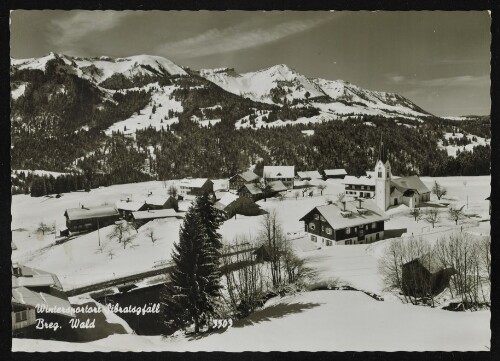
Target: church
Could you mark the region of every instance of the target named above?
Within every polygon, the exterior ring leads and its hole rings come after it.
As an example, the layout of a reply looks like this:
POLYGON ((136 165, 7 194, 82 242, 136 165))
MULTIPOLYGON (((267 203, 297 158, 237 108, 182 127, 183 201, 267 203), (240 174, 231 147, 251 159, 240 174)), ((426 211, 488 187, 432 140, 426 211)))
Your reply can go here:
POLYGON ((381 154, 376 164, 374 173, 375 181, 375 202, 378 207, 384 211, 392 206, 396 206, 400 204, 404 204, 411 208, 419 207, 421 203, 430 200, 430 191, 417 175, 402 177, 393 177, 391 171, 391 166, 389 161, 384 159, 383 143, 381 146, 381 154))

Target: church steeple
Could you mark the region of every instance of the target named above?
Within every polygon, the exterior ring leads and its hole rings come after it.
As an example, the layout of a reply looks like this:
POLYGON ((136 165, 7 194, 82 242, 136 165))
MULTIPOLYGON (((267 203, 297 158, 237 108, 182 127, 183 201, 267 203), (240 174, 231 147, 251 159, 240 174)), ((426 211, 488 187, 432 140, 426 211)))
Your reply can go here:
POLYGON ((384 146, 383 140, 382 137, 382 133, 380 138, 379 153, 379 157, 378 159, 384 163, 387 161, 386 156, 386 152, 384 146))

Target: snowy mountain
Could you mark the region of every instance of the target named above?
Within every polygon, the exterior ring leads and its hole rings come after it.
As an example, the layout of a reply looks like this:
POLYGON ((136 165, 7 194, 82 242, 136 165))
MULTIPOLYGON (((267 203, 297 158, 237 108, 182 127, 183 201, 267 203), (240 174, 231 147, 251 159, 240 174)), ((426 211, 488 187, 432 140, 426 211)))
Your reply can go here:
MULTIPOLYGON (((317 100, 324 104, 332 104, 327 108, 332 112, 341 115, 348 113, 361 114, 374 114, 391 116, 400 115, 407 117, 426 117, 431 115, 407 99, 397 94, 376 91, 366 90, 343 80, 309 79, 284 64, 280 64, 263 70, 239 74, 233 68, 205 69, 200 70, 200 75, 220 86, 227 91, 253 100, 270 104, 282 104, 285 100, 290 103, 298 103, 317 100)), ((316 106, 321 109, 322 105, 316 106)))
POLYGON ((113 58, 104 56, 96 58, 81 58, 58 54, 52 52, 46 56, 40 58, 20 59, 11 59, 11 64, 13 68, 20 70, 37 70, 46 71, 49 63, 54 62, 61 68, 80 77, 91 81, 95 83, 100 83, 114 76, 122 76, 132 79, 147 76, 153 77, 169 75, 186 75, 186 73, 182 68, 171 61, 162 57, 147 55, 141 55, 122 58, 113 58))

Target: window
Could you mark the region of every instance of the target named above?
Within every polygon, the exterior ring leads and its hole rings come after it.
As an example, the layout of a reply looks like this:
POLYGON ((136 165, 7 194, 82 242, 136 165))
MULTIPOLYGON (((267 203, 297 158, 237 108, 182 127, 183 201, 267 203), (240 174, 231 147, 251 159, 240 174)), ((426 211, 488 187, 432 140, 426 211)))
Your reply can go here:
POLYGON ((345 243, 347 245, 351 245, 352 243, 352 241, 350 240, 346 240, 345 243))
POLYGON ((365 227, 366 231, 367 230, 369 229, 369 225, 367 224, 365 227))
POLYGON ((363 186, 361 186, 361 189, 364 190, 366 188, 363 186))
POLYGON ((319 220, 319 215, 317 214, 315 214, 314 217, 315 220, 319 220))
POLYGON ((320 216, 320 220, 322 221, 326 221, 324 217, 322 216, 320 216))
POLYGON ((332 246, 332 241, 328 240, 327 241, 327 246, 332 246))
POLYGON ((378 178, 382 178, 382 173, 380 170, 378 173, 378 178))
POLYGON ((350 227, 347 227, 345 231, 346 234, 350 234, 351 232, 351 231, 350 227))
POLYGON ((387 174, 387 178, 389 178, 390 177, 389 172, 388 170, 387 174))
POLYGON ((333 234, 332 233, 332 229, 329 227, 326 228, 326 233, 329 235, 333 234))
POLYGON ((364 230, 360 229, 359 234, 358 234, 361 238, 364 234, 364 230))
POLYGON ((310 224, 309 222, 309 229, 311 230, 315 230, 315 224, 311 222, 310 224))
POLYGON ((24 311, 16 312, 16 322, 20 322, 25 321, 27 320, 27 316, 28 312, 27 310, 22 310, 24 311))
POLYGON ((376 235, 376 240, 379 240, 380 239, 380 235, 378 232, 376 235))
POLYGON ((375 222, 373 222, 371 226, 372 229, 376 229, 377 227, 377 223, 375 222))
POLYGON ((311 236, 311 241, 316 242, 317 242, 317 237, 315 236, 311 236))
POLYGON ((323 224, 321 228, 322 232, 325 232, 325 227, 323 224))

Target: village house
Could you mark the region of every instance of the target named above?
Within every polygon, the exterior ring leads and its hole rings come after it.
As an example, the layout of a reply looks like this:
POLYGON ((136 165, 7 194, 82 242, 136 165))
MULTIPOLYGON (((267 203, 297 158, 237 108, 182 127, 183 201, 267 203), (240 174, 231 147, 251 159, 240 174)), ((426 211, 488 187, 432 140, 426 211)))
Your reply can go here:
POLYGON ((192 195, 199 196, 205 193, 213 193, 213 183, 210 179, 206 178, 186 178, 181 181, 179 187, 179 192, 182 196, 187 195, 192 195))
POLYGON ((174 208, 172 209, 178 210, 178 202, 174 197, 166 195, 149 195, 145 200, 146 205, 147 203, 147 209, 153 209, 151 210, 162 209, 169 209, 174 208))
POLYGON ((255 202, 261 199, 273 197, 277 195, 282 192, 286 192, 288 188, 280 181, 271 181, 266 184, 269 186, 269 190, 267 196, 261 188, 260 185, 252 183, 246 184, 238 190, 238 195, 241 197, 251 198, 255 202))
POLYGON ((260 178, 260 177, 251 171, 248 171, 235 175, 229 179, 229 189, 233 190, 237 190, 241 188, 244 184, 251 183, 255 183, 259 182, 260 178))
POLYGON ((280 181, 285 185, 287 189, 293 189, 294 184, 295 170, 295 166, 264 166, 263 171, 263 178, 265 182, 280 181))
POLYGON ((402 289, 405 295, 416 297, 425 297, 438 295, 448 287, 451 276, 457 273, 455 269, 442 266, 431 254, 426 254, 403 265, 402 270, 402 289))
POLYGON ((88 208, 83 207, 67 209, 64 214, 66 218, 66 226, 68 230, 72 232, 93 230, 110 225, 120 219, 120 214, 114 205, 107 205, 98 207, 88 208))
POLYGON ((63 291, 62 286, 57 276, 53 274, 14 263, 12 266, 12 295, 11 299, 12 337, 46 338, 52 338, 54 330, 37 330, 35 326, 37 318, 42 318, 47 322, 67 323, 67 319, 75 317, 72 311, 67 297, 63 291), (53 309, 56 312, 42 312, 42 309, 37 310, 37 306, 53 309))
POLYGON ((159 209, 155 210, 150 210, 134 212, 132 214, 132 221, 136 229, 142 226, 148 222, 156 219, 173 218, 179 218, 177 219, 183 218, 182 213, 178 213, 173 209, 159 209))
POLYGON ((148 209, 148 205, 144 202, 135 201, 131 201, 129 198, 126 200, 121 200, 116 203, 116 208, 120 214, 121 217, 127 220, 130 220, 132 212, 140 211, 148 209))
POLYGON ((314 208, 301 218, 300 221, 304 221, 304 229, 311 241, 316 243, 321 246, 345 245, 369 243, 380 240, 384 238, 384 223, 389 217, 372 201, 360 199, 353 201, 347 201, 320 206, 314 208))
POLYGON ((313 179, 321 179, 323 178, 321 174, 317 171, 299 171, 301 172, 297 172, 297 177, 298 175, 299 180, 305 180, 309 181, 313 179))
POLYGON ((345 187, 345 192, 346 196, 357 198, 373 198, 375 194, 375 179, 371 175, 358 177, 357 176, 345 176, 343 183, 345 187))
POLYGON ((344 170, 346 169, 325 169, 324 171, 326 179, 344 179, 347 174, 348 173, 344 170))

